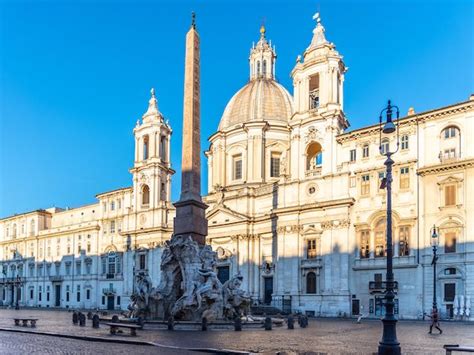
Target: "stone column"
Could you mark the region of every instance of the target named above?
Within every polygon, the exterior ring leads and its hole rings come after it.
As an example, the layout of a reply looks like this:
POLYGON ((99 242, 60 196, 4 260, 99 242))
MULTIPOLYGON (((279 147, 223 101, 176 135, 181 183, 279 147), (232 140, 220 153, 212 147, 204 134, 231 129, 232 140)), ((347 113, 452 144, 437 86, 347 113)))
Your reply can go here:
POLYGON ((193 17, 193 22, 191 27, 186 36, 185 74, 184 93, 183 126, 182 176, 181 194, 180 199, 175 205, 176 209, 176 216, 174 220, 174 235, 182 234, 191 235, 193 239, 199 244, 204 245, 207 233, 208 225, 205 216, 205 209, 208 207, 201 201, 200 177, 201 173, 200 160, 200 46, 199 36, 194 21, 194 14, 193 17))

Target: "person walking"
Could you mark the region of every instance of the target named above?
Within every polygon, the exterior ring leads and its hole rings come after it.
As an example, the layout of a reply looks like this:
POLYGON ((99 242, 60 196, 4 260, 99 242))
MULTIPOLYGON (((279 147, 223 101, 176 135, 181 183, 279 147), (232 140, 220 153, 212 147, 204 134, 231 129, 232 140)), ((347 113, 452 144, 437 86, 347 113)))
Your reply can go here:
POLYGON ((430 316, 429 317, 431 318, 431 322, 430 327, 429 334, 432 334, 432 330, 434 326, 439 332, 439 334, 442 334, 443 332, 441 328, 440 329, 439 316, 438 310, 437 308, 433 308, 430 316))

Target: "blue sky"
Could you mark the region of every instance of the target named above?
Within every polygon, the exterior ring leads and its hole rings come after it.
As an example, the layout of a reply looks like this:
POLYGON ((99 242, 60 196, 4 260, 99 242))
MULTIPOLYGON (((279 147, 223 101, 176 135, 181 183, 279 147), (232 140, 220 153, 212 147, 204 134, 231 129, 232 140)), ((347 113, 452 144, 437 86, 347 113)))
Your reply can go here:
MULTIPOLYGON (((404 114, 411 105, 418 112, 464 101, 474 92, 474 27, 473 3, 469 1, 241 1, 14 1, 2 0, 0 6, 0 217, 51 206, 73 207, 94 202, 97 193, 131 185, 131 176, 128 171, 133 162, 134 143, 132 131, 136 121, 146 110, 150 87, 155 87, 160 109, 172 126, 172 163, 177 172, 173 179, 173 201, 179 197, 183 90, 184 38, 190 24, 190 12, 196 11, 201 43, 202 150, 208 147, 207 138, 216 130, 226 103, 248 79, 248 54, 252 41, 258 40, 260 23, 265 20, 268 38, 276 45, 278 57, 276 70, 279 81, 292 93, 290 74, 296 58, 309 45, 314 25, 312 16, 319 8, 328 39, 335 43, 349 69, 345 79, 345 111, 354 129, 375 122, 388 97, 399 106, 404 114)), ((203 188, 205 193, 207 179, 206 162, 203 157, 203 188)))

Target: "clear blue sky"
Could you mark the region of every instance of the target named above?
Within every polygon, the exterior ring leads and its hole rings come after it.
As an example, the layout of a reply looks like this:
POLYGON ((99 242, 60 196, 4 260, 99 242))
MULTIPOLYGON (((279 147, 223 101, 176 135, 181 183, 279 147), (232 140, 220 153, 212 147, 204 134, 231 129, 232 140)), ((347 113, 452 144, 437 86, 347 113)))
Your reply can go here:
MULTIPOLYGON (((473 91, 473 20, 473 1, 467 1, 288 1, 188 1, 163 2, 157 1, 0 1, 0 217, 39 208, 75 206, 94 202, 97 193, 131 185, 131 176, 128 171, 133 162, 134 143, 132 131, 136 121, 146 110, 150 87, 155 87, 161 112, 169 119, 174 131, 172 139, 172 163, 177 172, 173 179, 173 201, 179 197, 183 88, 184 38, 190 24, 190 12, 195 9, 201 40, 202 150, 208 147, 207 138, 216 130, 225 105, 234 93, 247 82, 249 47, 258 39, 260 23, 265 19, 267 35, 276 46, 278 57, 276 70, 280 82, 292 92, 290 74, 296 58, 310 43, 314 22, 311 17, 319 7, 328 40, 335 43, 349 69, 345 81, 345 110, 353 128, 374 123, 387 98, 391 98, 405 113, 410 105, 418 112, 466 100, 473 91)), ((207 168, 203 158, 203 187, 206 192, 207 168)))

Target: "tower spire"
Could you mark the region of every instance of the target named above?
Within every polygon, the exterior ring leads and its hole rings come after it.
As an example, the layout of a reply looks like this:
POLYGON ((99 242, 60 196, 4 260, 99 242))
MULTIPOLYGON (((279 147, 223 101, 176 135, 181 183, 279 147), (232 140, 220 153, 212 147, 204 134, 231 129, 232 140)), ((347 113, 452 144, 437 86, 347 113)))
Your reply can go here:
POLYGON ((175 204, 176 210, 176 216, 174 220, 174 235, 190 235, 199 244, 204 245, 208 226, 205 216, 205 209, 208 207, 202 201, 201 196, 200 177, 201 173, 200 158, 201 149, 200 142, 200 41, 198 32, 196 31, 195 16, 193 12, 192 19, 192 24, 186 36, 185 72, 184 91, 183 123, 182 168, 182 176, 180 200, 175 204))

